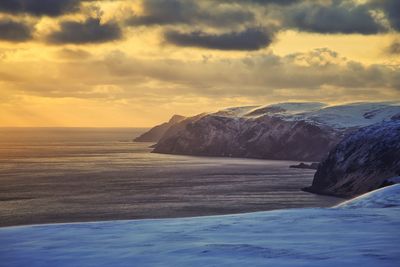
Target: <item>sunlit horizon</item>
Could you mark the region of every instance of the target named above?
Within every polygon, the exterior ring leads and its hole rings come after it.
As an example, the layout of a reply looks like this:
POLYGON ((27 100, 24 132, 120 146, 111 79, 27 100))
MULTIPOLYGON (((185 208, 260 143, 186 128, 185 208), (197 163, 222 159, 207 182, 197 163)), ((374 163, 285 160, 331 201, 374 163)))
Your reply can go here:
POLYGON ((48 7, 38 5, 34 8, 15 5, 0 4, 0 126, 51 127, 149 127, 167 120, 174 114, 189 116, 235 106, 260 105, 283 102, 311 101, 332 104, 366 101, 400 101, 400 42, 398 17, 392 12, 399 4, 395 1, 256 1, 106 0, 89 1, 65 0, 48 7))

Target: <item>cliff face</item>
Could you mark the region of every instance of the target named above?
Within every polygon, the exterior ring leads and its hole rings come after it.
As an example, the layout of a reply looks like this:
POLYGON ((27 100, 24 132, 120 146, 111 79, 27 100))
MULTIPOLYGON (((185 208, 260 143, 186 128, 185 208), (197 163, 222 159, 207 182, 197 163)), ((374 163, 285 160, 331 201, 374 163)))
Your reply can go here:
POLYGON ((239 157, 296 160, 312 161, 319 160, 341 139, 341 133, 328 127, 321 127, 302 121, 286 121, 279 118, 267 116, 267 115, 251 119, 213 115, 206 115, 201 117, 174 125, 159 142, 155 146, 154 152, 161 153, 196 155, 239 157))
POLYGON ((321 194, 326 194, 347 197, 358 195, 378 188, 382 186, 388 178, 400 175, 400 120, 392 120, 363 128, 349 135, 342 141, 330 152, 328 157, 320 164, 316 173, 311 187, 304 189, 308 191, 321 194))
POLYGON ((178 115, 174 115, 168 122, 155 126, 145 133, 134 139, 135 142, 158 142, 168 129, 173 125, 185 119, 185 117, 178 115))

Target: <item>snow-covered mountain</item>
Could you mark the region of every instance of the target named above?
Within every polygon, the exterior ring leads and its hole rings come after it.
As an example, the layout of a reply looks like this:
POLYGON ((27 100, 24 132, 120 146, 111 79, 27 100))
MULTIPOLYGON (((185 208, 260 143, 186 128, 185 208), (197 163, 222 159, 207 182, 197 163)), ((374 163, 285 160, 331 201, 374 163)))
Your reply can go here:
POLYGON ((163 136, 155 146, 154 152, 163 153, 215 156, 225 156, 309 161, 319 161, 348 133, 365 126, 384 121, 389 121, 400 116, 400 105, 395 103, 354 103, 342 105, 328 106, 322 103, 307 102, 305 103, 283 103, 264 106, 252 106, 228 108, 215 113, 201 114, 170 126, 163 136))
POLYGON ((349 135, 343 140, 330 152, 328 157, 320 164, 314 178, 312 186, 305 189, 308 191, 324 194, 343 196, 352 196, 364 193, 378 188, 391 182, 386 180, 395 176, 400 176, 400 120, 392 120, 365 127, 349 135))
POLYGON ((152 220, 120 221, 43 225, 0 228, 0 253, 1 265, 10 267, 19 266, 57 266, 61 267, 74 266, 142 266, 219 266, 223 267, 244 266, 264 266, 351 267, 358 263, 365 267, 398 267, 400 260, 399 248, 400 236, 398 229, 400 222, 400 185, 393 185, 373 192, 333 208, 295 209, 221 216, 152 220))

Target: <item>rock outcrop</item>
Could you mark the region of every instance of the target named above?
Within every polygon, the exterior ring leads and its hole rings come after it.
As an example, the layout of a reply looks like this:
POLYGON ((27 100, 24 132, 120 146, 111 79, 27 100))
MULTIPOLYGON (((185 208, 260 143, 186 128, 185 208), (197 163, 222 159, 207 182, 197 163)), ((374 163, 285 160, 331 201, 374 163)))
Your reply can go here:
POLYGON ((328 157, 320 164, 314 178, 312 185, 304 190, 315 193, 339 196, 344 197, 350 197, 371 191, 391 183, 390 178, 400 175, 400 120, 393 120, 365 127, 349 135, 343 140, 330 152, 328 157))
POLYGON ((133 140, 136 142, 158 142, 168 129, 173 125, 185 119, 185 117, 178 115, 174 115, 168 122, 158 125, 152 128, 148 131, 133 140))
POLYGON ((302 162, 296 165, 292 165, 288 166, 291 168, 306 169, 312 169, 317 170, 319 163, 313 162, 315 163, 307 164, 302 162))

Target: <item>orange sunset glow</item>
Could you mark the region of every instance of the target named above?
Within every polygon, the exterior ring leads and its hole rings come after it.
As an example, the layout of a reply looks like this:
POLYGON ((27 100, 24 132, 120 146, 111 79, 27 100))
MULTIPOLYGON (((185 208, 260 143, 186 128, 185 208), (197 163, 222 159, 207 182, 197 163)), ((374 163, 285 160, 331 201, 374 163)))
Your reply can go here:
POLYGON ((400 76, 399 20, 391 10, 396 1, 336 1, 330 0, 308 1, 164 1, 114 0, 92 1, 64 0, 33 8, 3 3, 0 7, 0 126, 89 126, 101 127, 124 126, 147 127, 166 120, 174 114, 194 115, 202 111, 214 111, 223 107, 273 103, 285 101, 320 101, 331 104, 361 101, 396 101, 400 99, 400 76))

